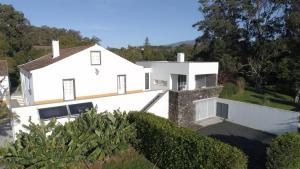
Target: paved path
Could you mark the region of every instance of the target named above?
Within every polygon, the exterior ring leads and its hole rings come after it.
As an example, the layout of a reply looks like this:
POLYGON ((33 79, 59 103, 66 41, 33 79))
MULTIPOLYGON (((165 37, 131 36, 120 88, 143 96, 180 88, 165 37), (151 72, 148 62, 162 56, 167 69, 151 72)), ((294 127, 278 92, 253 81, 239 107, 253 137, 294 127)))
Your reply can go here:
POLYGON ((220 123, 212 125, 205 127, 199 127, 197 130, 199 133, 210 136, 217 139, 229 144, 237 147, 245 152, 248 156, 249 161, 248 166, 249 169, 264 169, 265 163, 266 148, 270 144, 272 139, 274 135, 257 130, 225 121, 220 123))

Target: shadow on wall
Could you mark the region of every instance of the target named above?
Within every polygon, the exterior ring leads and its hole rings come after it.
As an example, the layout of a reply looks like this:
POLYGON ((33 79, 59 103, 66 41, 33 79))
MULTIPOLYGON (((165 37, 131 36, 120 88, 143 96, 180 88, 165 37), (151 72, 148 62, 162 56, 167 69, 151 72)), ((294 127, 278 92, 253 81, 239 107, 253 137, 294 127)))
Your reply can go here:
POLYGON ((12 135, 10 133, 12 129, 10 123, 8 122, 9 123, 1 124, 0 125, 0 136, 7 136, 12 135))
POLYGON ((265 168, 266 154, 266 148, 269 145, 256 140, 253 140, 243 137, 231 135, 225 135, 217 134, 215 135, 208 135, 221 141, 236 147, 240 149, 247 154, 248 158, 248 168, 251 169, 263 169, 265 168))

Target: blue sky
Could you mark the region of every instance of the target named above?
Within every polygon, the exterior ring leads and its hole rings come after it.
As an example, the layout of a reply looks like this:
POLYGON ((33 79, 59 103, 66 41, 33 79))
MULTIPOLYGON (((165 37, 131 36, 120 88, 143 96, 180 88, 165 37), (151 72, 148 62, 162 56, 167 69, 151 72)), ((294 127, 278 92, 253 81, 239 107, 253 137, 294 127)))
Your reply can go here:
POLYGON ((148 36, 151 43, 155 45, 168 44, 180 41, 195 39, 199 34, 191 25, 201 19, 201 15, 198 9, 198 0, 0 0, 0 3, 11 4, 18 10, 23 12, 33 25, 39 26, 44 25, 55 27, 73 29, 80 31, 85 36, 96 36, 100 38, 103 46, 118 47, 127 47, 127 45, 139 45, 143 44, 146 36, 148 36))

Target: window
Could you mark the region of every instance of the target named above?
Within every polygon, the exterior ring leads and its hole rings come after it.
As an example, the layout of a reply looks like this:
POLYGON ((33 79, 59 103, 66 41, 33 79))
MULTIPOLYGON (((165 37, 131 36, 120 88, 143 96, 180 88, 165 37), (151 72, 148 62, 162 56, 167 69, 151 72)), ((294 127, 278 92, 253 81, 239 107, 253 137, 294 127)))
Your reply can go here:
POLYGON ((207 87, 212 87, 217 85, 217 75, 215 74, 207 74, 203 75, 197 75, 195 76, 196 86, 197 89, 207 87))
POLYGON ((154 80, 154 84, 156 85, 163 86, 167 86, 167 81, 161 80, 154 80))
POLYGON ((91 65, 101 65, 101 51, 91 51, 90 53, 91 61, 91 65))
POLYGON ((149 85, 150 79, 149 73, 145 73, 145 90, 151 89, 150 88, 150 83, 149 85))
POLYGON ((185 90, 187 90, 186 75, 178 75, 178 91, 185 90))

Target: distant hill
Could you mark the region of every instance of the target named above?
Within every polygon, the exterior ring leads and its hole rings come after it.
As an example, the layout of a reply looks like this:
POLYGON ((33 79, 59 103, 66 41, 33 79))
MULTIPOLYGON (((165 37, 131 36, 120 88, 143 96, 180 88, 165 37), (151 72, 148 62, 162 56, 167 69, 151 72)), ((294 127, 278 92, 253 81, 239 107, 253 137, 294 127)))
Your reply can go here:
POLYGON ((185 40, 187 41, 183 41, 174 43, 168 45, 164 45, 167 46, 176 47, 182 45, 182 44, 193 45, 195 44, 195 40, 185 40))

